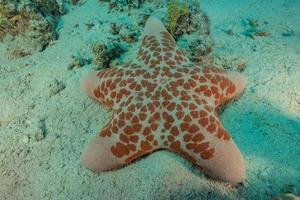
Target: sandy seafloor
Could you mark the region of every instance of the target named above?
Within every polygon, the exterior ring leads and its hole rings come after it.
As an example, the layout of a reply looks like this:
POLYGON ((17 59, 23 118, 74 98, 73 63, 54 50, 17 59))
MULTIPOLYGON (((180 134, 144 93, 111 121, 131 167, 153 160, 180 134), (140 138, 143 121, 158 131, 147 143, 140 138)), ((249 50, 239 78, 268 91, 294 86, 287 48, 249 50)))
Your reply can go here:
MULTIPOLYGON (((247 66, 244 72, 248 79, 248 86, 243 96, 225 109, 221 116, 224 125, 230 133, 244 156, 247 170, 247 180, 244 187, 232 188, 225 184, 208 179, 187 161, 172 153, 164 151, 156 152, 138 162, 116 171, 96 174, 79 165, 80 154, 85 145, 108 122, 110 115, 108 110, 92 101, 79 89, 80 79, 92 69, 92 64, 72 70, 67 69, 72 60, 71 55, 88 48, 89 43, 106 34, 108 25, 99 25, 88 31, 84 24, 100 18, 109 22, 113 14, 107 14, 107 7, 101 6, 97 0, 91 0, 80 6, 76 6, 66 15, 62 17, 60 22, 59 39, 44 51, 21 59, 9 60, 2 55, 0 65, 0 200, 33 199, 194 199, 270 199, 274 196, 288 192, 300 195, 300 1, 296 0, 252 0, 248 1, 230 0, 203 0, 201 6, 208 14, 212 23, 211 27, 215 44, 213 53, 230 57, 244 57, 247 66), (255 40, 244 35, 243 19, 253 18, 266 22, 265 27, 271 34, 266 37, 259 37, 255 40), (52 96, 50 91, 55 79, 63 83, 66 88, 52 96), (34 140, 34 135, 41 130, 45 130, 45 138, 40 141, 34 140), (289 26, 295 31, 290 37, 281 35, 289 26), (233 30, 233 35, 227 35, 224 30, 233 30), (78 28, 74 28, 74 24, 79 24, 78 28)), ((128 53, 123 59, 128 60, 132 54, 128 53)), ((115 20, 127 20, 124 16, 115 20)), ((6 47, 1 44, 1 51, 6 47)), ((136 48, 132 47, 131 51, 135 52, 136 48)))

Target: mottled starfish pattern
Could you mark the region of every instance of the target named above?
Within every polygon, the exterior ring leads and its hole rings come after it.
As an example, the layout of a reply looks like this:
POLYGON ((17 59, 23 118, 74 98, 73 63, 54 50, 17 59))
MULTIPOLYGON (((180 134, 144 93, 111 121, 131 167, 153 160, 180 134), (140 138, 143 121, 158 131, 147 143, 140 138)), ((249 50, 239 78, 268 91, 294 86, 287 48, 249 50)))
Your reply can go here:
POLYGON ((114 67, 91 73, 83 80, 82 88, 89 96, 110 108, 113 114, 111 121, 103 128, 98 136, 89 143, 82 155, 81 163, 88 168, 95 171, 104 171, 120 167, 156 150, 163 149, 170 150, 186 158, 202 169, 207 174, 215 178, 236 184, 245 181, 245 170, 241 154, 228 133, 219 120, 216 112, 216 108, 241 94, 246 84, 244 77, 238 73, 227 73, 222 69, 214 67, 200 67, 192 63, 176 45, 174 40, 159 20, 151 16, 146 24, 141 45, 136 61, 127 63, 114 67))

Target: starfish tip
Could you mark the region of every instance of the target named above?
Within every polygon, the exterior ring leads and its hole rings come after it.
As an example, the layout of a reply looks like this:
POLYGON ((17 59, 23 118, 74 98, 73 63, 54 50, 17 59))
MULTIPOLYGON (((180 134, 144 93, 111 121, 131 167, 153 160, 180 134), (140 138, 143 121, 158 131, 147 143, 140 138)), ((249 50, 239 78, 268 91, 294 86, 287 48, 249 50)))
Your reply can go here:
POLYGON ((233 186, 237 186, 242 184, 244 183, 246 178, 245 171, 245 167, 243 158, 240 152, 237 147, 233 144, 229 145, 228 144, 224 145, 224 146, 220 144, 219 151, 227 153, 216 153, 216 154, 213 161, 211 162, 215 163, 210 166, 210 170, 213 170, 213 173, 210 175, 214 178, 228 182, 230 182, 233 186), (223 150, 221 149, 224 148, 223 150))
POLYGON ((145 25, 144 31, 144 35, 156 35, 163 31, 166 31, 166 29, 162 22, 159 19, 155 17, 151 16, 147 21, 145 25))
POLYGON ((96 86, 99 81, 98 82, 98 77, 97 77, 95 72, 91 72, 89 73, 82 79, 81 84, 81 88, 89 97, 93 97, 94 96, 93 92, 93 88, 94 90, 96 86))
POLYGON ((246 76, 243 75, 243 74, 236 72, 229 72, 228 74, 229 78, 234 84, 236 87, 236 96, 239 96, 244 90, 246 88, 247 82, 246 76))
POLYGON ((114 168, 117 168, 120 162, 119 159, 114 156, 110 150, 110 147, 108 143, 102 138, 98 136, 95 137, 95 138, 91 140, 87 146, 85 148, 81 156, 80 162, 82 166, 85 166, 86 168, 91 170, 95 172, 105 171, 110 170, 114 168))

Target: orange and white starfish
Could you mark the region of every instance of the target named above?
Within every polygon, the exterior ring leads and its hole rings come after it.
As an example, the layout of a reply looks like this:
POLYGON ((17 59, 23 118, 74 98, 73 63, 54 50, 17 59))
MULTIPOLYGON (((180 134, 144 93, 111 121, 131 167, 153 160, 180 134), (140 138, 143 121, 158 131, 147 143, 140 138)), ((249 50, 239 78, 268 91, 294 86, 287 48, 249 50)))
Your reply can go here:
POLYGON ((194 64, 185 57, 182 51, 178 49, 174 40, 159 20, 151 16, 145 26, 142 43, 136 61, 88 74, 82 82, 82 89, 92 98, 109 107, 113 114, 112 119, 87 146, 83 153, 81 160, 81 164, 94 171, 103 171, 118 168, 156 150, 163 149, 173 151, 189 160, 209 175, 214 178, 235 184, 242 183, 245 178, 245 169, 242 155, 228 133, 219 120, 216 112, 216 108, 242 93, 246 85, 245 77, 240 74, 232 72, 228 73, 221 69, 214 67, 201 67, 194 64))

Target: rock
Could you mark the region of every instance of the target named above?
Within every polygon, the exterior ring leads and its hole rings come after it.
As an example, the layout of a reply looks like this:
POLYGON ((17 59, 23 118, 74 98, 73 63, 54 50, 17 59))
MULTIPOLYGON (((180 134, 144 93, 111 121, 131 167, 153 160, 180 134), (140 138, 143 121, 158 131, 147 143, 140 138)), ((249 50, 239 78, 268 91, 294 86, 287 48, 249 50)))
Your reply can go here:
POLYGON ((221 67, 229 71, 236 71, 240 72, 244 71, 247 66, 246 61, 245 59, 237 55, 233 55, 235 54, 231 55, 215 55, 213 59, 212 61, 211 59, 211 63, 207 63, 208 65, 212 65, 223 66, 221 67))
POLYGON ((94 61, 95 69, 97 69, 97 70, 109 67, 110 61, 115 58, 119 57, 124 51, 124 48, 119 43, 115 43, 108 45, 107 45, 103 43, 97 43, 92 46, 92 51, 94 55, 94 61))
POLYGON ((272 200, 300 200, 300 197, 295 195, 291 193, 285 193, 287 194, 283 194, 283 195, 272 198, 272 200))
POLYGON ((114 35, 115 35, 119 34, 122 27, 122 25, 118 25, 115 23, 111 23, 110 25, 111 29, 111 33, 114 35))
POLYGON ((21 140, 23 143, 27 144, 29 141, 29 137, 26 135, 22 137, 21 140))
POLYGON ((65 89, 65 85, 61 82, 56 79, 54 79, 54 81, 49 85, 50 91, 50 96, 53 96, 57 94, 64 89, 65 89))
POLYGON ((293 30, 291 27, 287 27, 286 30, 285 29, 282 33, 282 36, 288 37, 289 36, 294 36, 295 34, 294 28, 293 30))
POLYGON ((78 68, 83 67, 83 66, 91 63, 91 60, 83 57, 81 54, 76 54, 78 55, 72 55, 72 62, 69 64, 68 69, 71 70, 75 68, 78 68))
POLYGON ((265 37, 270 35, 271 33, 263 26, 269 23, 265 21, 261 21, 254 19, 244 19, 242 22, 246 30, 244 33, 244 35, 249 37, 253 39, 256 39, 258 37, 265 37))
POLYGON ((187 1, 181 2, 174 0, 169 2, 167 14, 168 19, 166 23, 168 28, 173 37, 180 43, 182 39, 184 40, 187 45, 183 46, 179 45, 181 49, 182 49, 186 52, 188 57, 194 62, 201 62, 204 56, 208 55, 212 51, 213 41, 210 35, 210 21, 206 13, 200 9, 200 4, 195 1, 187 1), (178 13, 180 14, 173 14, 178 13))
POLYGON ((41 141, 42 140, 45 138, 45 134, 43 130, 41 130, 43 129, 39 127, 34 133, 33 136, 33 140, 37 142, 41 141))
POLYGON ((29 55, 35 52, 44 50, 49 44, 49 43, 57 38, 57 35, 55 31, 55 25, 57 20, 59 16, 63 14, 62 6, 63 6, 61 1, 51 0, 26 0, 22 1, 14 0, 4 0, 0 2, 0 41, 6 42, 8 49, 7 53, 11 55, 10 58, 20 57, 24 56, 29 55))
POLYGON ((197 63, 201 62, 203 57, 210 53, 212 50, 212 42, 210 39, 210 38, 203 37, 201 38, 199 37, 189 44, 190 54, 190 58, 193 62, 197 62, 197 63))
MULTIPOLYGON (((136 17, 137 26, 144 26, 146 20, 152 15, 164 20, 163 21, 165 25, 176 41, 181 49, 185 51, 187 55, 192 61, 199 62, 205 59, 204 57, 212 52, 213 41, 210 34, 210 21, 208 16, 204 11, 200 9, 200 5, 199 1, 167 0, 100 0, 101 3, 105 2, 109 3, 109 7, 112 12, 127 12, 130 16, 133 12, 137 15, 131 15, 134 19, 136 17)), ((117 21, 111 24, 111 32, 114 37, 121 34, 121 39, 127 43, 132 43, 136 42, 139 35, 140 35, 136 30, 138 29, 131 30, 127 30, 126 25, 121 26, 122 23, 117 21)), ((95 49, 95 64, 100 68, 104 68, 108 66, 110 59, 104 52, 105 52, 111 48, 106 45, 101 48, 95 49)))

